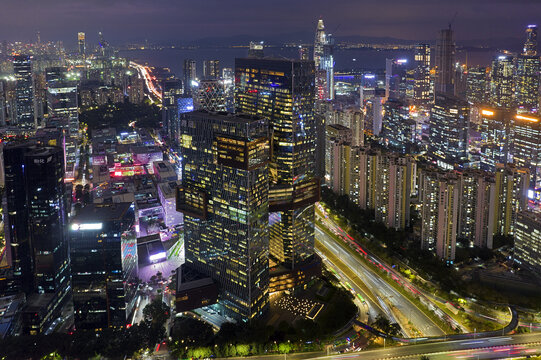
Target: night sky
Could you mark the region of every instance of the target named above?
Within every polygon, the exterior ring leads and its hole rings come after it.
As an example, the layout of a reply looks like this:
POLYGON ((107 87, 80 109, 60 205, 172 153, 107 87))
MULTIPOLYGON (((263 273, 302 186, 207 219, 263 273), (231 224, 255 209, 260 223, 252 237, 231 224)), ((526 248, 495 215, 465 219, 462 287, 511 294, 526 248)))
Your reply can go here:
POLYGON ((75 43, 76 31, 85 31, 90 42, 95 40, 97 31, 101 30, 112 43, 143 40, 156 41, 190 41, 208 37, 224 37, 248 34, 270 39, 278 39, 285 34, 297 36, 304 41, 314 30, 317 19, 322 15, 328 28, 337 37, 358 35, 365 36, 392 37, 414 40, 428 40, 435 39, 437 30, 446 26, 454 13, 458 12, 454 25, 457 41, 463 40, 497 38, 522 38, 525 25, 532 23, 541 23, 541 0, 297 0, 64 0, 0 0, 0 39, 27 41, 34 41, 37 29, 41 32, 42 40, 63 40, 68 45, 75 43))

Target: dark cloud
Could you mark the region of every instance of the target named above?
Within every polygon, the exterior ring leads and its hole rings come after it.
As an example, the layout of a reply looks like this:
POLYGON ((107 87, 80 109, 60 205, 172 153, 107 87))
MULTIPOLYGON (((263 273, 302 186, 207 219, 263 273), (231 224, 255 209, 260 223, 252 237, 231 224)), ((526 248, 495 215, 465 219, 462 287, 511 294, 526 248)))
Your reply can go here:
POLYGON ((263 37, 270 37, 287 33, 312 33, 317 17, 323 16, 329 29, 339 36, 359 35, 368 36, 386 36, 410 39, 433 39, 437 30, 443 27, 457 14, 454 26, 459 40, 505 37, 519 37, 526 23, 537 23, 541 17, 541 1, 537 0, 369 0, 188 0, 2 0, 0 6, 0 36, 12 40, 29 40, 34 38, 36 30, 40 30, 43 39, 60 39, 73 44, 76 31, 85 31, 91 36, 101 29, 112 41, 133 40, 191 40, 207 37, 247 34, 263 37))

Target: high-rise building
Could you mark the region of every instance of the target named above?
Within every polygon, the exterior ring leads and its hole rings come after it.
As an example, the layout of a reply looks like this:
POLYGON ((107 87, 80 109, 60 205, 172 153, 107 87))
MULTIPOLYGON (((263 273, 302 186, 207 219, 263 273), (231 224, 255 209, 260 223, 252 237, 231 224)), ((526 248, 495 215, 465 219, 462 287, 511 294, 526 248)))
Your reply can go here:
POLYGON ((313 61, 274 59, 248 59, 236 59, 236 88, 235 105, 238 112, 258 115, 268 119, 272 135, 272 147, 270 165, 269 215, 270 235, 270 254, 273 261, 291 268, 312 256, 314 252, 314 204, 319 200, 320 194, 319 180, 314 175, 315 165, 316 123, 314 107, 315 89, 314 80, 315 70, 313 61))
POLYGON ((519 114, 515 115, 514 120, 511 126, 512 142, 512 154, 513 162, 519 167, 524 167, 529 169, 531 178, 530 187, 534 192, 533 196, 537 201, 541 201, 541 118, 528 114, 519 114))
POLYGON ((525 268, 533 272, 536 276, 541 277, 541 213, 530 211, 519 212, 517 217, 515 237, 515 245, 514 260, 520 267, 525 268))
POLYGON ((431 85, 430 63, 431 49, 429 44, 418 44, 415 48, 415 54, 414 59, 415 63, 414 82, 414 93, 413 97, 414 103, 418 106, 426 107, 429 103, 433 101, 433 97, 431 85))
POLYGON ((478 126, 478 130, 480 135, 480 166, 481 170, 492 172, 496 171, 496 164, 504 164, 508 162, 510 147, 510 128, 513 118, 513 113, 504 109, 488 107, 481 107, 479 113, 480 122, 478 126))
POLYGON ((540 83, 540 76, 541 64, 539 56, 537 53, 537 26, 531 25, 526 29, 527 39, 524 46, 524 50, 522 54, 518 56, 516 63, 516 102, 519 112, 526 112, 536 113, 539 111, 540 83))
POLYGON ((536 56, 537 54, 538 47, 537 30, 537 25, 528 25, 526 32, 527 38, 525 42, 523 50, 523 54, 529 56, 536 56))
POLYGON ((128 96, 128 102, 135 104, 139 104, 143 102, 145 98, 145 94, 144 91, 145 87, 145 83, 143 79, 137 75, 133 75, 128 78, 127 92, 128 96))
POLYGON ((381 141, 384 145, 393 150, 402 153, 408 153, 415 140, 415 133, 416 125, 415 121, 409 118, 409 108, 401 100, 390 98, 384 105, 384 112, 382 128, 382 132, 380 136, 381 141))
POLYGON ((460 203, 458 229, 457 236, 467 241, 470 247, 492 248, 493 242, 495 215, 497 196, 497 190, 494 178, 486 173, 478 170, 469 170, 459 175, 460 185, 460 203))
POLYGON ((203 79, 208 80, 217 80, 219 79, 221 74, 220 65, 220 61, 218 60, 205 60, 203 63, 203 79))
MULTIPOLYGON (((166 133, 171 145, 175 146, 179 143, 178 133, 179 120, 178 107, 178 99, 183 95, 183 90, 182 81, 179 79, 172 79, 166 80, 162 83, 162 122, 166 133)), ((189 111, 193 111, 192 107, 189 111)))
POLYGON ((211 278, 218 283, 220 290, 220 302, 231 316, 240 320, 250 320, 263 314, 269 303, 268 293, 269 279, 268 245, 269 239, 268 223, 269 199, 269 125, 267 120, 256 116, 209 113, 205 110, 184 114, 181 124, 182 184, 177 193, 177 210, 184 213, 184 224, 186 265, 211 278))
POLYGON ((183 81, 184 87, 184 94, 188 95, 192 95, 195 84, 197 78, 196 71, 196 64, 195 60, 191 59, 184 59, 183 71, 184 77, 183 81))
POLYGON ((137 254, 137 241, 133 227, 134 223, 134 208, 133 203, 88 204, 74 217, 69 228, 73 298, 75 327, 79 329, 104 329, 108 327, 124 327, 129 324, 129 319, 135 308, 136 300, 138 259, 137 254))
POLYGON ((447 168, 462 167, 468 160, 468 147, 469 115, 470 109, 467 102, 450 95, 440 93, 435 95, 435 102, 432 108, 430 116, 429 155, 437 162, 440 167, 447 168))
POLYGON ((508 108, 512 108, 515 103, 515 63, 513 57, 509 55, 501 55, 493 60, 490 76, 490 103, 494 106, 508 108))
POLYGON ((412 193, 416 185, 415 181, 417 169, 417 165, 413 158, 395 153, 368 148, 360 148, 356 160, 359 164, 358 175, 356 179, 358 183, 357 189, 358 199, 351 199, 363 209, 374 210, 376 220, 382 223, 387 227, 399 230, 409 225, 410 219, 410 203, 412 193))
POLYGON ((318 100, 330 100, 334 99, 334 40, 331 34, 326 34, 323 20, 319 19, 317 25, 314 46, 314 59, 316 71, 316 95, 318 100))
POLYGON ((84 32, 78 32, 78 37, 77 35, 78 43, 78 52, 80 56, 84 58, 86 55, 86 36, 84 32))
POLYGON ((49 118, 61 118, 68 119, 69 125, 69 136, 78 137, 79 123, 77 83, 76 81, 68 80, 65 76, 66 68, 49 68, 46 70, 47 90, 47 98, 48 114, 49 118))
POLYGON ((263 58, 264 56, 264 41, 258 42, 251 41, 249 45, 248 57, 255 58, 263 58))
POLYGON ((485 104, 488 100, 488 96, 487 92, 489 89, 488 84, 488 80, 487 71, 486 67, 472 67, 467 70, 466 79, 467 84, 466 93, 466 98, 470 104, 485 104))
POLYGON ((24 332, 30 334, 38 334, 46 330, 51 323, 60 313, 60 309, 68 298, 70 285, 68 243, 65 234, 67 218, 64 189, 64 153, 60 147, 42 147, 31 144, 14 144, 4 148, 5 181, 7 202, 6 212, 7 216, 6 236, 10 245, 11 262, 17 287, 26 293, 28 300, 23 316, 24 332))
POLYGON ((346 179, 349 175, 349 170, 344 165, 346 155, 345 152, 346 150, 345 145, 351 146, 352 133, 351 129, 340 124, 331 124, 326 126, 326 150, 325 169, 326 167, 325 181, 334 192, 340 195, 345 193, 346 182, 349 183, 346 179))
POLYGON ((444 29, 439 32, 439 38, 436 47, 436 56, 435 60, 436 64, 436 76, 434 86, 435 93, 441 93, 454 95, 455 89, 455 60, 456 46, 454 40, 453 31, 450 26, 448 29, 444 29))
POLYGON ((309 60, 310 58, 310 54, 309 47, 305 45, 300 45, 299 48, 299 59, 302 60, 309 60))
POLYGON ((421 240, 422 248, 431 251, 435 252, 438 257, 448 263, 452 263, 455 259, 457 232, 457 226, 459 217, 460 185, 457 175, 450 172, 442 172, 431 169, 424 169, 420 171, 419 188, 419 197, 421 205, 421 240))
POLYGON ((15 124, 21 128, 30 129, 35 127, 36 122, 35 118, 34 91, 34 87, 32 75, 32 61, 29 55, 15 55, 13 59, 13 65, 16 82, 15 97, 16 115, 15 124))
POLYGON ((404 58, 399 59, 386 59, 385 83, 386 97, 387 99, 391 98, 396 99, 404 99, 405 101, 406 96, 408 61, 404 58))
POLYGON ((494 234, 512 235, 514 232, 517 214, 527 208, 527 197, 530 180, 530 171, 526 168, 518 168, 512 164, 497 164, 495 173, 496 195, 496 206, 494 212, 495 219, 494 222, 494 234))
POLYGON ((196 109, 202 109, 210 111, 226 111, 226 103, 225 88, 222 80, 201 80, 198 85, 197 91, 194 95, 196 109))

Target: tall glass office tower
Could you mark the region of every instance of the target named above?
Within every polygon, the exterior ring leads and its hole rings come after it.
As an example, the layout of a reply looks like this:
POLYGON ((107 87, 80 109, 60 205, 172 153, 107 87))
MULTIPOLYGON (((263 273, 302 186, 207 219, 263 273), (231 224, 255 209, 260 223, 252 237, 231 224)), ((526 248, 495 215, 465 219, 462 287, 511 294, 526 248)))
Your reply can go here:
POLYGON ((259 59, 236 59, 236 79, 235 102, 236 111, 261 116, 268 119, 271 133, 270 187, 269 195, 270 257, 273 262, 291 268, 309 258, 314 252, 314 205, 320 198, 320 184, 314 173, 315 169, 316 122, 314 114, 315 84, 315 71, 314 62, 305 60, 259 59))
POLYGON ((449 28, 441 30, 439 39, 436 46, 436 66, 435 93, 441 93, 453 95, 455 90, 455 60, 456 46, 454 40, 453 31, 449 25, 449 28))
POLYGON ((519 112, 528 113, 526 112, 538 113, 539 109, 539 102, 540 70, 541 66, 540 59, 537 53, 537 25, 529 25, 526 30, 527 36, 523 53, 517 57, 516 70, 517 77, 516 84, 516 102, 519 112))
POLYGON ((16 82, 15 96, 16 114, 16 125, 20 127, 29 129, 34 128, 35 124, 34 113, 34 88, 32 76, 32 61, 29 55, 15 55, 13 61, 13 65, 16 82))
POLYGON ((220 302, 232 317, 246 321, 264 314, 269 302, 268 294, 269 278, 268 245, 269 238, 268 227, 268 191, 269 129, 267 120, 256 116, 215 113, 200 110, 182 115, 180 129, 181 136, 182 174, 183 182, 177 193, 177 210, 184 213, 185 251, 186 265, 211 278, 218 283, 220 302))

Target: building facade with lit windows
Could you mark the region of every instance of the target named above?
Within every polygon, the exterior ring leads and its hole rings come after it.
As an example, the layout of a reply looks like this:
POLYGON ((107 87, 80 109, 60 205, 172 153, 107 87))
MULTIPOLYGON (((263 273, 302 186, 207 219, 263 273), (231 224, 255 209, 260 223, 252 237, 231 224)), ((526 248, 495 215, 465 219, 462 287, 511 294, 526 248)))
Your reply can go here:
POLYGON ((77 36, 78 44, 78 52, 80 56, 84 58, 86 55, 86 34, 83 32, 78 32, 77 36))
POLYGON ((415 47, 414 63, 415 61, 414 80, 414 87, 413 98, 414 102, 417 106, 426 107, 433 101, 433 93, 431 85, 430 63, 431 49, 429 44, 417 44, 415 47))
POLYGON ((68 301, 70 284, 68 244, 65 232, 67 217, 64 189, 64 153, 60 147, 40 146, 29 144, 13 144, 5 147, 3 153, 6 179, 5 186, 7 202, 6 235, 10 248, 11 264, 18 289, 27 295, 27 303, 23 311, 23 333, 28 334, 39 334, 46 330, 53 320, 60 315, 61 307, 68 301))
POLYGON ((381 142, 387 147, 395 151, 402 153, 408 153, 415 140, 416 126, 415 121, 409 118, 409 107, 402 101, 391 97, 384 105, 384 112, 382 124, 381 142))
POLYGON ((15 125, 21 128, 28 129, 33 129, 35 126, 35 114, 34 99, 35 95, 34 86, 34 82, 32 76, 32 60, 30 56, 26 55, 15 55, 13 59, 13 67, 16 81, 15 94, 15 125))
POLYGON ((467 102, 450 95, 440 93, 435 95, 435 102, 431 110, 430 119, 429 142, 429 154, 438 165, 443 168, 463 167, 469 160, 468 153, 469 125, 470 108, 467 102))
POLYGON ((183 115, 181 122, 182 185, 177 191, 177 210, 184 213, 185 254, 187 266, 212 279, 218 284, 220 303, 228 315, 245 322, 260 317, 268 308, 269 264, 268 258, 269 234, 268 226, 269 208, 269 127, 266 119, 253 115, 214 113, 201 110, 183 115))
POLYGON ((459 217, 460 185, 458 177, 454 174, 449 172, 441 172, 437 170, 429 169, 423 169, 420 174, 419 184, 419 189, 421 208, 421 240, 422 248, 434 252, 439 258, 448 263, 452 263, 455 260, 457 232, 457 226, 459 217))
POLYGON ((314 205, 320 199, 320 190, 319 179, 315 177, 316 121, 314 111, 315 87, 315 69, 313 61, 274 59, 248 59, 236 59, 236 84, 235 105, 238 112, 261 116, 268 119, 271 133, 270 185, 269 196, 270 256, 273 262, 291 268, 314 255, 315 212, 314 205))
POLYGON ((468 170, 459 175, 460 187, 460 204, 457 236, 467 241, 468 245, 471 247, 487 248, 492 249, 493 241, 496 203, 497 199, 496 183, 493 176, 482 171, 476 170, 468 170))
POLYGON ((201 80, 197 89, 194 89, 195 94, 194 95, 195 105, 197 109, 201 109, 211 111, 226 111, 226 97, 224 83, 220 80, 201 80))
POLYGON ((87 204, 73 219, 69 227, 74 319, 76 329, 100 330, 110 327, 124 327, 130 323, 130 317, 135 309, 136 298, 136 292, 138 285, 137 274, 138 268, 137 241, 134 229, 135 216, 133 203, 129 202, 121 203, 97 204, 87 204))
POLYGON ((522 54, 517 57, 516 66, 516 102, 519 113, 539 113, 539 100, 540 94, 539 90, 540 84, 540 75, 541 65, 540 58, 537 52, 537 25, 529 25, 526 30, 527 37, 522 54))
POLYGON ((524 167, 529 169, 531 178, 530 185, 530 189, 534 192, 530 197, 538 202, 541 202, 541 118, 533 115, 517 113, 512 124, 512 158, 517 167, 524 167))
POLYGON ((512 108, 515 104, 515 84, 516 76, 515 78, 516 71, 514 58, 509 55, 500 55, 493 60, 490 76, 490 103, 494 106, 506 108, 512 108))
POLYGON ((515 246, 514 261, 522 267, 532 271, 536 276, 541 277, 541 214, 539 213, 529 211, 526 211, 518 213, 517 218, 515 236, 515 246))
POLYGON ((221 76, 220 61, 218 60, 205 60, 203 63, 203 79, 210 80, 219 80, 221 76))
POLYGON ((505 109, 488 107, 482 107, 479 112, 480 123, 478 125, 478 131, 480 135, 480 169, 483 170, 493 172, 496 170, 496 164, 506 164, 509 160, 510 146, 511 142, 510 133, 511 124, 513 120, 514 113, 505 109))
POLYGON ((450 26, 448 29, 443 29, 439 31, 439 38, 436 45, 435 60, 436 76, 434 82, 434 90, 435 94, 442 93, 444 94, 455 95, 455 81, 456 76, 455 65, 456 45, 454 39, 454 33, 450 26))
POLYGON ((530 171, 526 168, 519 168, 512 164, 497 164, 495 174, 496 200, 494 214, 495 218, 494 225, 494 234, 511 235, 514 233, 517 215, 521 211, 526 210, 527 206, 530 177, 530 171))
POLYGON ((196 66, 196 61, 192 59, 185 59, 183 66, 183 76, 184 94, 188 95, 192 95, 195 85, 197 79, 196 66))
POLYGON ((316 95, 318 100, 334 100, 334 39, 331 34, 326 33, 323 19, 319 19, 316 30, 313 59, 315 64, 316 72, 316 95))
POLYGON ((488 83, 488 75, 486 67, 472 67, 467 70, 466 79, 466 98, 470 104, 485 104, 488 100, 488 96, 487 91, 489 90, 488 83))

